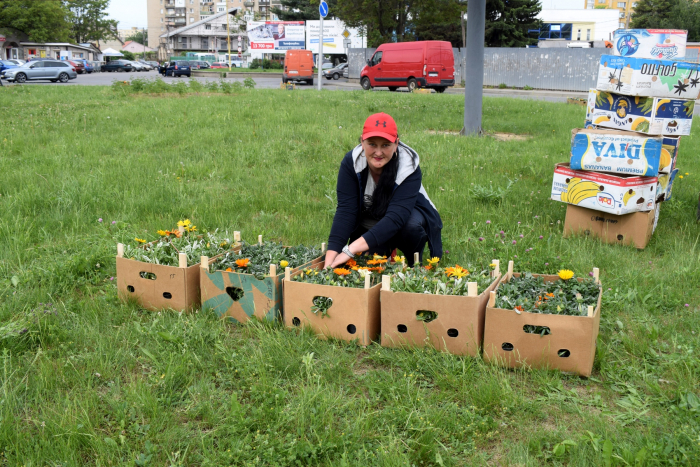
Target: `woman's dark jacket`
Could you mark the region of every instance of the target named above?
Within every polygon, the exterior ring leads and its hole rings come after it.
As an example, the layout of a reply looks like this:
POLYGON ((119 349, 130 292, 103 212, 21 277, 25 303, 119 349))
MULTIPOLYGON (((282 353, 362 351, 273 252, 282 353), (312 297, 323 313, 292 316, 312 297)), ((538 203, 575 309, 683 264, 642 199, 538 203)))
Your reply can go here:
MULTIPOLYGON (((384 216, 374 227, 362 235, 369 247, 369 253, 379 246, 384 245, 401 230, 415 208, 424 216, 428 225, 428 241, 431 257, 442 257, 441 229, 443 225, 438 212, 422 185, 422 176, 419 164, 419 156, 413 149, 399 141, 399 164, 392 198, 384 216)), ((338 202, 328 242, 328 249, 339 253, 347 243, 352 233, 360 224, 364 192, 368 177, 367 162, 362 146, 359 145, 346 154, 341 163, 337 183, 337 196, 338 202)))

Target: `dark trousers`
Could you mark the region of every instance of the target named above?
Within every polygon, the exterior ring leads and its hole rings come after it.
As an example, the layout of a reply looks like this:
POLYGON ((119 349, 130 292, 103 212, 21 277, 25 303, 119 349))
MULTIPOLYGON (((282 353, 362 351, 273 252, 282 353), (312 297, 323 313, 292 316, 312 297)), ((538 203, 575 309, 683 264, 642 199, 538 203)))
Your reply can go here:
MULTIPOLYGON (((402 251, 406 259, 408 265, 412 266, 414 262, 414 253, 418 251, 420 260, 422 263, 422 253, 428 238, 427 230, 428 230, 427 222, 424 217, 418 210, 414 208, 409 219, 398 233, 383 245, 379 245, 371 251, 369 251, 370 254, 377 253, 377 254, 389 256, 392 251, 397 248, 402 251)), ((351 235, 350 244, 368 231, 365 227, 359 226, 351 235)))

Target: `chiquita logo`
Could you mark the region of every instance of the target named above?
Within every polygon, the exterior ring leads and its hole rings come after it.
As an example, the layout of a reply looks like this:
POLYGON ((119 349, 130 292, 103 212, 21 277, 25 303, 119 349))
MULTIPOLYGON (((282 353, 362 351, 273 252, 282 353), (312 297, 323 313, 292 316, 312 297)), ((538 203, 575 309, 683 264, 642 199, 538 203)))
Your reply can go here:
POLYGON ((597 201, 600 206, 608 208, 613 208, 615 203, 613 197, 606 193, 600 193, 597 197, 597 201))
POLYGON ((628 98, 624 97, 619 97, 614 101, 612 109, 616 112, 613 115, 613 120, 616 125, 620 126, 624 126, 628 124, 627 116, 629 111, 632 107, 632 102, 628 98))

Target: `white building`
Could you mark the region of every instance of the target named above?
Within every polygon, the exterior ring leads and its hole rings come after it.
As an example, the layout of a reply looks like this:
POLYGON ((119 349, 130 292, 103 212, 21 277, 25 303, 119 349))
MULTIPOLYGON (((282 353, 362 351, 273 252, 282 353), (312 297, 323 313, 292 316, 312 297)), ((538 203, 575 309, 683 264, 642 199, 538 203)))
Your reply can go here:
POLYGON ((619 11, 614 9, 543 9, 537 16, 544 23, 539 32, 539 47, 566 47, 568 43, 577 41, 588 42, 593 42, 595 47, 603 47, 604 40, 611 40, 612 34, 619 26, 619 11))

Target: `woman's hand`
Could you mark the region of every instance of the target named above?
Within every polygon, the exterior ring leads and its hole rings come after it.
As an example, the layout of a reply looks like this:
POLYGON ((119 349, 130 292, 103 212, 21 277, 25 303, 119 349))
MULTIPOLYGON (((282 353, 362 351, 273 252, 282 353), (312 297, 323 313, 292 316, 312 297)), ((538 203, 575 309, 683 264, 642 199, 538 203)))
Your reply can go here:
POLYGON ((338 252, 330 250, 327 250, 325 258, 324 264, 326 268, 331 266, 338 255, 338 252))

